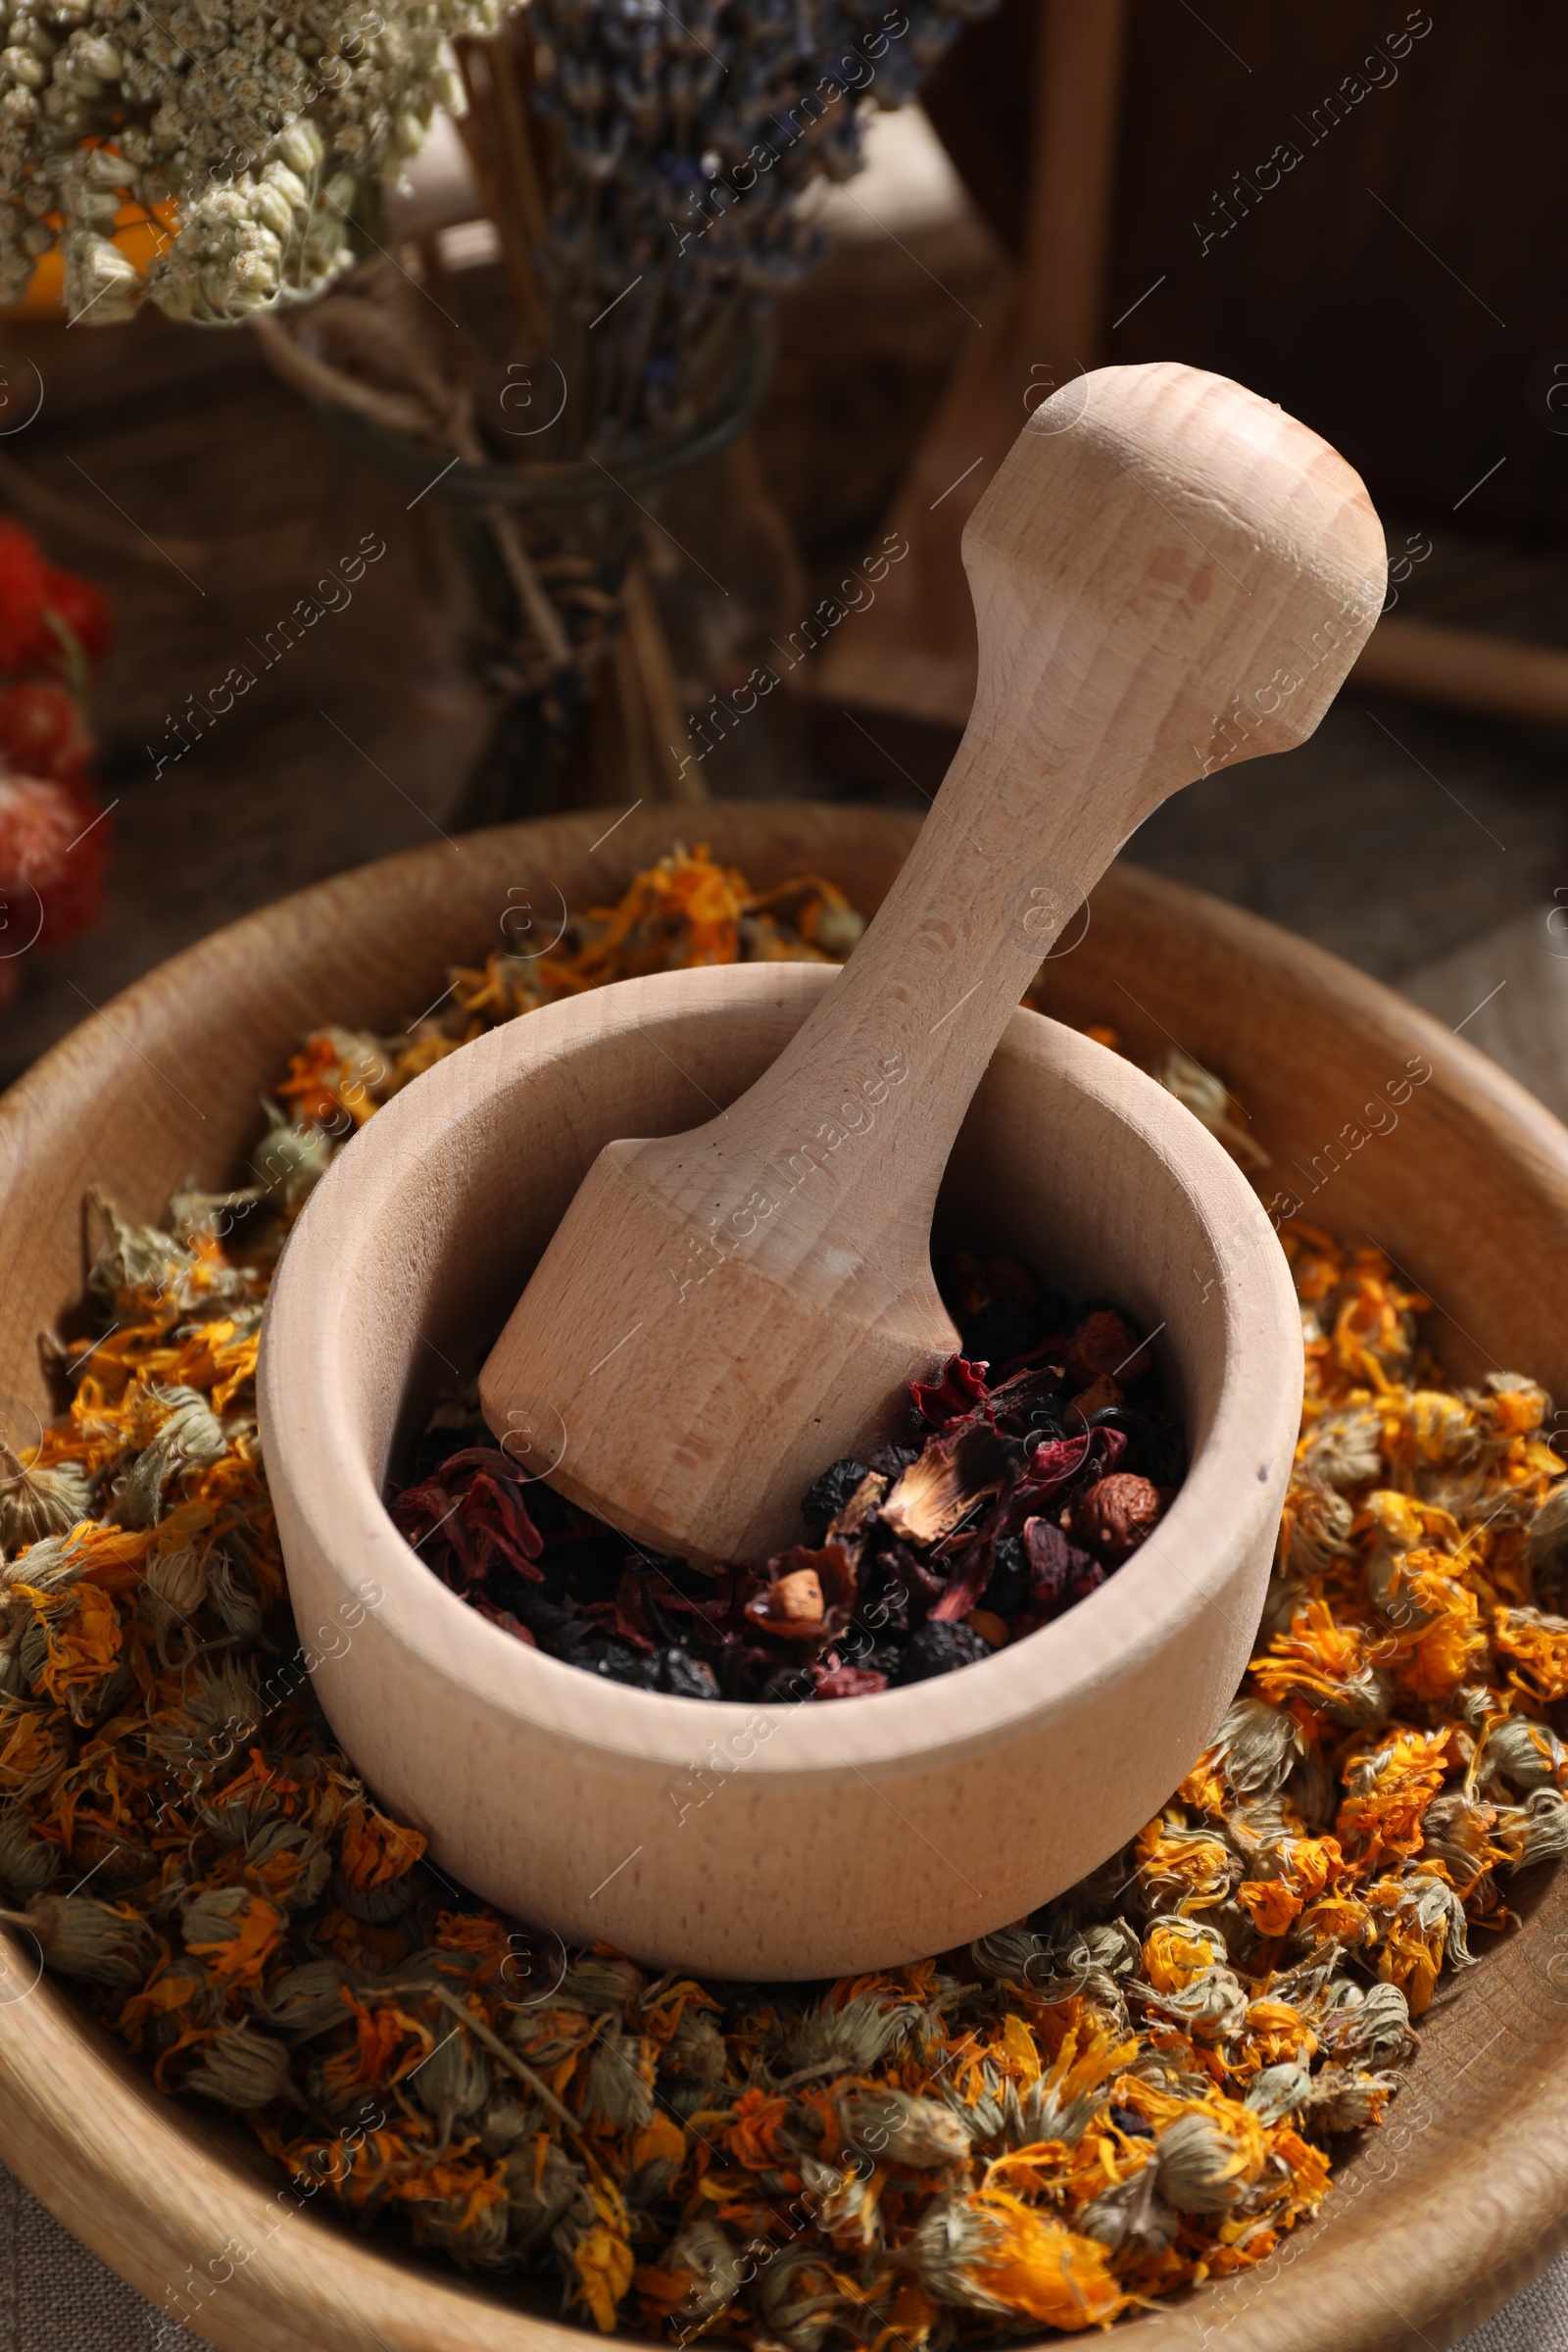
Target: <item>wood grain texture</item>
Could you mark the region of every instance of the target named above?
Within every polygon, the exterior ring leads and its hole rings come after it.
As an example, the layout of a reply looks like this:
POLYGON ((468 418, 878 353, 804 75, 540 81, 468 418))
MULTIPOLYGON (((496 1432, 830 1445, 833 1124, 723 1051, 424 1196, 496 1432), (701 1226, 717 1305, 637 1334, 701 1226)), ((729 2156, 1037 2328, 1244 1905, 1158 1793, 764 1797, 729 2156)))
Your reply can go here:
POLYGON ((1291 747, 1311 733, 1372 625, 1386 587, 1382 530, 1356 475, 1319 437, 1239 385, 1173 365, 1095 370, 1037 408, 970 519, 962 546, 982 649, 976 706, 919 844, 847 967, 769 1069, 705 1123, 645 1140, 623 1127, 591 1166, 480 1374, 485 1418, 500 1437, 540 1404, 571 1433, 546 1474, 553 1487, 655 1549, 760 1563, 800 1537, 796 1499, 834 1461, 891 1440, 911 1379, 929 1379, 959 1343, 937 1293, 927 1250, 933 1205, 961 1117, 1020 995, 1123 842, 1154 808, 1200 773, 1291 747), (617 1409, 605 1410, 606 1368, 613 1362, 617 1409))
MULTIPOLYGON (((1568 1237, 1568 1137, 1513 1081, 1393 994, 1256 918, 1121 866, 1096 892, 1088 937, 1047 970, 1052 1008, 1068 1021, 1113 1021, 1139 1050, 1164 1051, 1173 1038, 1225 1074, 1307 1212, 1348 1240, 1369 1230, 1439 1296, 1438 1341, 1456 1375, 1496 1361, 1568 1389, 1568 1333, 1549 1275, 1568 1237), (1353 1150, 1342 1139, 1358 1106, 1414 1059, 1431 1064, 1391 1133, 1353 1150)), ((305 1026, 332 1018, 398 1028, 436 995, 447 963, 494 944, 509 884, 555 883, 577 905, 610 897, 676 836, 671 814, 637 811, 594 854, 603 819, 591 815, 471 838, 339 878, 219 934, 117 1000, 59 1048, 0 1104, 0 1384, 46 1404, 34 1334, 80 1291, 79 1193, 101 1180, 132 1214, 154 1215, 188 1169, 224 1182, 259 1131, 256 1102, 305 1026)), ((1133 2323, 1145 2352, 1405 2352, 1450 2344, 1512 2295, 1568 2242, 1568 1876, 1557 1872, 1512 1893, 1523 1922, 1425 2023, 1422 2051, 1385 2128, 1342 2166, 1321 2221, 1296 2233, 1265 2272, 1208 2285, 1133 2323)), ((0 2154, 68 2225, 157 2303, 194 2272, 216 2280, 197 2331, 231 2352, 561 2352, 580 2342, 520 2286, 475 2286, 303 2213, 274 2228, 276 2180, 242 2128, 161 2098, 54 1984, 0 2005, 0 2154)), ((847 808, 715 806, 702 835, 760 885, 812 865, 874 906, 916 833, 909 819, 847 808)))

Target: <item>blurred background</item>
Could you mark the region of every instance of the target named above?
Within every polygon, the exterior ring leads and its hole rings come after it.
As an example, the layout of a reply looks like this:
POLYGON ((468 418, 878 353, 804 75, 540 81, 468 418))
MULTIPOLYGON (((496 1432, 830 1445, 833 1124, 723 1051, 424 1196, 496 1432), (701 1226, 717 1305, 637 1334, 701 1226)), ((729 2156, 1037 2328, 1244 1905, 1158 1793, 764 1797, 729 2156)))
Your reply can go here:
MULTIPOLYGON (((1568 286, 1555 219, 1568 21, 1520 0, 1435 15, 1392 0, 1327 0, 1309 13, 1234 0, 1009 0, 927 26, 907 104, 880 112, 874 82, 859 132, 794 195, 787 254, 755 249, 705 392, 667 433, 580 426, 549 414, 582 376, 528 313, 527 169, 562 158, 562 75, 523 29, 499 65, 466 45, 466 122, 443 115, 374 218, 355 216, 356 270, 314 311, 202 327, 144 304, 110 323, 76 315, 44 270, 0 323, 0 649, 29 561, 81 581, 71 647, 0 662, 16 680, 64 686, 92 741, 65 743, 57 707, 0 700, 0 747, 16 773, 66 777, 81 828, 44 872, 25 809, 0 802, 6 916, 0 1082, 150 965, 222 922, 330 872, 504 817, 668 798, 697 842, 707 796, 790 794, 924 808, 963 726, 973 657, 957 536, 1030 406, 1088 366, 1174 357, 1239 378, 1332 439, 1364 475, 1387 525, 1391 604, 1356 673, 1312 744, 1193 786, 1141 830, 1127 855, 1273 917, 1410 993, 1568 1110, 1561 998, 1568 946, 1568 286), (441 406, 458 355, 468 370, 465 428, 441 406)), ((743 171, 717 152, 693 180, 686 232, 746 212, 743 171)), ((579 347, 632 319, 652 260, 579 347)))

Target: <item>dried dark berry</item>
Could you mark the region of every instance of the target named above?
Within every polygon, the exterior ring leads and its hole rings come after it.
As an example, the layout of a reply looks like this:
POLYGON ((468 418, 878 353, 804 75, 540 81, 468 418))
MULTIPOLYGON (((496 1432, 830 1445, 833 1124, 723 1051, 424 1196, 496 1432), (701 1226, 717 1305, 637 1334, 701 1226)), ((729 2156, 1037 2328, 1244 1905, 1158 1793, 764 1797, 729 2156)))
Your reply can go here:
POLYGON ((1037 1614, 1050 1617, 1069 1600, 1081 1597, 1105 1580, 1103 1568, 1087 1553, 1070 1543, 1060 1527, 1042 1516, 1027 1521, 1022 1539, 1030 1566, 1029 1605, 1037 1614))
POLYGON ((993 1571, 982 1595, 982 1605, 1002 1618, 1009 1618, 1023 1609, 1029 1593, 1030 1567, 1021 1537, 1017 1535, 1004 1535, 997 1539, 993 1547, 993 1571))
POLYGON ((716 1699, 719 1695, 717 1681, 710 1667, 681 1647, 673 1645, 656 1653, 657 1689, 668 1694, 700 1699, 716 1699))
POLYGON ((621 1642, 612 1640, 607 1642, 591 1642, 575 1651, 572 1663, 605 1679, 644 1689, 655 1688, 659 1662, 655 1657, 641 1654, 621 1642))
POLYGON ((1153 2137, 1152 2127, 1138 2110, 1112 2101, 1108 2108, 1109 2121, 1128 2137, 1153 2137))
POLYGON ((866 1466, 852 1457, 842 1457, 827 1468, 812 1484, 802 1502, 801 1514, 806 1527, 815 1543, 821 1543, 831 1522, 839 1515, 867 1474, 866 1466))
POLYGON ((888 1445, 876 1449, 868 1458, 867 1468, 894 1481, 918 1457, 919 1448, 913 1446, 888 1445))
POLYGON ((973 1360, 988 1362, 996 1370, 1015 1357, 1029 1352, 1048 1333, 1034 1311, 1011 1299, 995 1298, 958 1324, 965 1356, 973 1360))
POLYGON ((899 1663, 895 1679, 898 1686, 907 1686, 968 1665, 993 1654, 984 1639, 964 1624, 930 1620, 911 1637, 899 1663))

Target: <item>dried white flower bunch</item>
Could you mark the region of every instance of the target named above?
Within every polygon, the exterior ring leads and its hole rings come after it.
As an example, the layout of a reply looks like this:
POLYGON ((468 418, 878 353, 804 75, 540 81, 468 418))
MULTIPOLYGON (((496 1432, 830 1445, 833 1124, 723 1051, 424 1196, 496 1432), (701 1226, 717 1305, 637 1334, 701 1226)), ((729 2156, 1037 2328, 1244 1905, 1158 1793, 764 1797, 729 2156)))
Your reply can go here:
POLYGON ((362 184, 395 174, 421 145, 437 104, 462 106, 450 39, 495 31, 505 0, 175 0, 157 10, 142 0, 0 0, 0 302, 19 298, 38 258, 58 241, 63 251, 67 314, 93 323, 127 318, 145 298, 177 319, 220 325, 318 294, 351 258, 344 218, 362 184), (177 235, 165 236, 144 274, 111 238, 118 213, 127 202, 163 208, 177 206, 177 235))

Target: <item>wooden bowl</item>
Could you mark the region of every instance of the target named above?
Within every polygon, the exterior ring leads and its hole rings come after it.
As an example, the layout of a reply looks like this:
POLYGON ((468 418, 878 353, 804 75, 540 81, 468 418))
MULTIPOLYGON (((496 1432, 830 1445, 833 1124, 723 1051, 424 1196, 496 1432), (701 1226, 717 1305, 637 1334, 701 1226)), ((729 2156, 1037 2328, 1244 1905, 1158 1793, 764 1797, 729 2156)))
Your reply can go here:
MULTIPOLYGON (((475 1371, 596 1154, 613 1137, 672 1134, 738 1097, 774 1059, 837 975, 823 965, 755 964, 630 981, 511 1022, 442 1061, 395 1098, 342 1152, 290 1237, 267 1309, 258 1391, 264 1449, 302 1641, 326 1649, 316 1685, 334 1731, 395 1813, 428 1833, 436 1865, 509 1911, 581 1942, 602 1936, 645 1962, 740 1981, 852 1976, 952 1947, 1016 1920, 1092 1870, 1150 1820, 1215 1731, 1250 1656, 1300 1416, 1299 1309, 1266 1215, 1234 1162, 1170 1094, 1105 1048, 1030 1011, 1017 1011, 976 1099, 948 1170, 947 1222, 1033 1261, 1073 1297, 1114 1297, 1154 1346, 1187 1423, 1190 1475, 1158 1531, 1111 1580, 1051 1626, 959 1673, 904 1690, 820 1705, 710 1703, 625 1689, 523 1645, 450 1592, 397 1532, 381 1502, 399 1431, 423 1422, 443 1361, 475 1371), (346 1620, 368 1584, 384 1594, 345 1647, 314 1630, 346 1620)), ((537 1418, 542 1471, 570 1458, 574 1436, 545 1402, 537 1418)), ((636 1351, 604 1383, 606 1414, 636 1412, 636 1351)))
MULTIPOLYGON (((501 942, 509 889, 532 888, 539 908, 608 900, 677 835, 705 839, 760 885, 815 867, 874 906, 913 835, 912 821, 871 811, 772 804, 681 813, 639 809, 593 852, 605 820, 593 813, 464 840, 338 878, 229 928, 157 971, 77 1030, 0 1102, 0 1387, 48 1411, 35 1336, 79 1298, 83 1266, 78 1201, 99 1181, 132 1216, 155 1216, 185 1176, 225 1184, 257 1137, 257 1103, 305 1029, 326 1020, 398 1028, 443 988, 446 966, 501 942)), ((1247 914, 1123 866, 1101 884, 1084 944, 1052 965, 1053 1009, 1076 1024, 1110 1020, 1140 1052, 1180 1045, 1228 1078, 1305 1212, 1351 1241, 1369 1232, 1436 1295, 1435 1338, 1456 1375, 1511 1364, 1568 1391, 1568 1333, 1552 1275, 1568 1241, 1568 1137, 1519 1088, 1457 1038, 1347 966, 1247 914), (1356 1143, 1360 1107, 1412 1060, 1429 1069, 1389 1133, 1356 1143)), ((1568 2241, 1568 1873, 1545 1871, 1509 1893, 1523 1920, 1424 2022, 1422 2049, 1386 2125, 1341 2164, 1321 2220, 1288 2237, 1275 2261, 1138 2318, 1138 2352, 1421 2352, 1451 2343, 1527 2283, 1568 2241)), ((164 2097, 52 1980, 16 1998, 31 1972, 14 1943, 0 1984, 0 2154, 66 2224, 154 2301, 207 2292, 201 2332, 232 2352, 579 2352, 584 2342, 523 2282, 475 2282, 294 2205, 243 2125, 164 2097)))

